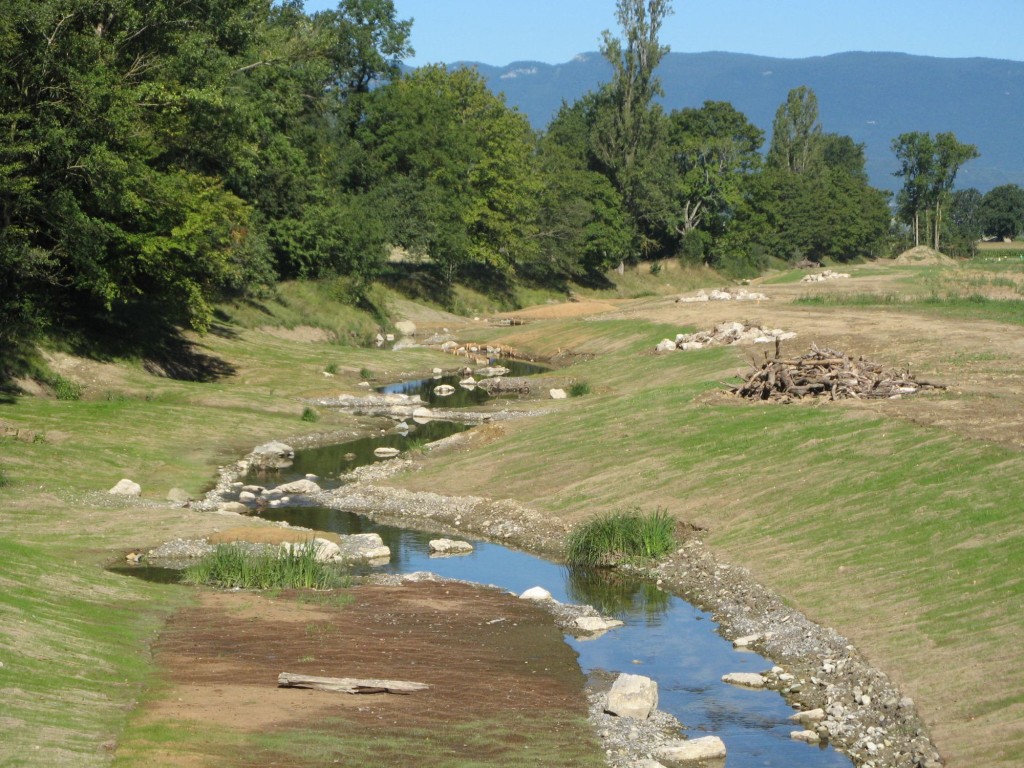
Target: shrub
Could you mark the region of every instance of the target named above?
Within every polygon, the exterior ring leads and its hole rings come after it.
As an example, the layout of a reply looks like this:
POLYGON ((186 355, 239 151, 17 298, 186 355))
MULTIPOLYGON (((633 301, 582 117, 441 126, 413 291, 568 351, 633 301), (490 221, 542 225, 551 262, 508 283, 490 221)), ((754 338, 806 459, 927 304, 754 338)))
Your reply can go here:
POLYGON ((587 395, 591 393, 590 385, 586 382, 575 382, 570 385, 569 392, 570 397, 578 397, 587 395))
POLYGON ((238 544, 223 544, 194 564, 185 569, 182 579, 184 583, 224 588, 261 589, 286 588, 327 589, 346 585, 346 575, 335 565, 316 561, 316 550, 311 546, 277 550, 269 548, 259 549, 238 544))
POLYGON ((304 422, 317 422, 319 419, 319 415, 317 411, 312 408, 307 406, 304 409, 301 416, 301 420, 304 422))
POLYGON ((52 388, 57 399, 65 401, 76 401, 81 399, 84 390, 80 384, 57 374, 53 374, 48 379, 46 383, 52 388))
POLYGON ((338 370, 338 364, 335 362, 331 362, 325 366, 324 371, 329 374, 333 375, 337 374, 338 370))
POLYGON ((373 371, 365 367, 360 369, 360 377, 365 380, 369 380, 374 379, 375 375, 373 371))
POLYGON ((624 562, 657 558, 674 549, 676 545, 675 536, 676 521, 664 510, 660 509, 648 514, 642 514, 638 508, 627 511, 614 512, 580 525, 569 535, 566 545, 566 560, 570 565, 611 566, 624 562))

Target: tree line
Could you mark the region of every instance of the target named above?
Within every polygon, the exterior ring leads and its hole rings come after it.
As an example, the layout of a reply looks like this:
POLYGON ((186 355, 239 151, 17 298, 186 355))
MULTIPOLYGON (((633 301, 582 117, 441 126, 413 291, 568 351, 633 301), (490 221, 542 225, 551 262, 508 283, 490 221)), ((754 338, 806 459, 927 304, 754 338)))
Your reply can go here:
MULTIPOLYGON (((662 90, 654 72, 667 51, 658 34, 672 8, 669 0, 618 0, 619 35, 605 33, 600 49, 614 69, 609 82, 559 111, 545 131, 537 132, 472 70, 430 65, 404 73, 400 64, 411 55, 412 20, 398 19, 392 0, 341 0, 336 10, 308 14, 298 0, 0 0, 0 343, 90 326, 112 335, 129 331, 143 319, 204 331, 212 324, 215 302, 227 296, 253 296, 287 279, 337 278, 344 299, 358 303, 386 269, 392 247, 422 258, 443 296, 458 280, 500 292, 520 281, 561 288, 597 280, 619 262, 668 257, 709 264, 732 276, 753 276, 775 258, 843 261, 881 255, 893 246, 893 211, 887 194, 868 185, 863 145, 822 129, 814 91, 797 87, 778 109, 766 153, 764 133, 726 101, 667 112, 657 103, 662 90)), ((906 134, 894 143, 905 184, 895 211, 916 239, 929 226, 933 241, 965 215, 952 190, 957 168, 978 153, 949 135, 906 134)))

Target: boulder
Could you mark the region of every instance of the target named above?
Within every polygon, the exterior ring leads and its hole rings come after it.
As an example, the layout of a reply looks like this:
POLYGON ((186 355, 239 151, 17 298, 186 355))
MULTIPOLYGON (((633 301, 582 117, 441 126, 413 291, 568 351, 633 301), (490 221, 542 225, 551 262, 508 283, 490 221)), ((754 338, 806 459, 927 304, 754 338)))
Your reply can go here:
POLYGON ((549 394, 551 398, 556 400, 567 399, 568 395, 564 389, 556 389, 558 388, 549 390, 549 394))
POLYGON ((510 369, 500 366, 487 366, 478 369, 475 371, 476 375, 485 378, 499 377, 509 373, 510 369))
POLYGON ((291 466, 294 459, 294 451, 291 446, 277 441, 273 441, 257 447, 253 451, 250 458, 253 468, 266 470, 275 469, 283 469, 291 466))
POLYGON ((677 347, 675 342, 669 339, 663 339, 656 347, 655 351, 660 353, 663 352, 669 352, 676 351, 677 347))
POLYGON ((477 384, 476 380, 472 376, 468 376, 460 381, 459 382, 460 387, 467 389, 474 389, 477 384))
POLYGON ((709 736, 695 739, 670 741, 655 751, 654 756, 668 766, 693 766, 709 760, 723 760, 726 756, 726 748, 724 743, 718 736, 709 736))
POLYGON ((231 514, 250 514, 251 510, 243 503, 235 501, 221 503, 218 507, 219 512, 231 514))
POLYGON ((542 587, 536 586, 525 590, 519 597, 522 599, 540 601, 553 600, 552 596, 550 592, 542 587))
POLYGON ((416 333, 417 327, 412 321, 406 320, 402 320, 395 323, 395 330, 405 336, 411 336, 416 333))
POLYGON ((796 713, 788 718, 789 720, 800 723, 804 725, 808 725, 820 723, 826 719, 826 714, 823 709, 819 708, 811 710, 796 713))
POLYGON ((657 707, 658 699, 657 683, 651 679, 643 676, 623 673, 619 675, 613 684, 607 696, 605 711, 613 715, 638 719, 647 719, 653 710, 657 707))
POLYGON ((412 414, 413 421, 419 424, 423 424, 427 423, 433 419, 433 413, 429 408, 423 407, 417 407, 412 414))
POLYGON ((342 549, 336 544, 328 540, 320 538, 315 538, 311 541, 303 542, 288 542, 282 543, 281 548, 282 552, 286 552, 292 554, 299 554, 313 548, 315 554, 315 558, 317 562, 335 562, 342 559, 342 549))
POLYGON ((431 554, 447 555, 468 553, 473 551, 473 547, 469 542, 447 539, 440 539, 430 540, 428 544, 431 554))
POLYGON ((141 486, 130 479, 121 479, 117 484, 108 491, 108 494, 132 497, 137 497, 141 496, 141 486))
POLYGON ((582 616, 575 619, 574 625, 579 629, 585 632, 603 632, 618 627, 623 626, 623 622, 616 619, 608 619, 598 616, 582 616))
POLYGON ((374 533, 367 534, 357 534, 341 537, 341 559, 348 561, 373 561, 385 559, 390 559, 391 553, 389 547, 385 546, 380 536, 374 533))
POLYGON ((743 687, 756 688, 763 688, 765 685, 765 679, 761 674, 755 673, 729 673, 722 676, 721 680, 726 683, 743 687))
POLYGON ((815 731, 807 730, 801 731, 794 731, 790 733, 791 739, 811 744, 818 744, 821 740, 819 736, 815 731))
POLYGON ((310 494, 319 492, 323 489, 316 483, 311 480, 304 478, 278 486, 274 490, 282 494, 310 494))
POLYGON ((391 458, 399 455, 400 451, 398 448, 388 447, 379 447, 374 450, 374 455, 379 458, 391 458))
POLYGON ((733 648, 746 648, 762 639, 762 635, 758 634, 754 634, 736 638, 733 642, 733 648))
POLYGON ((239 497, 238 501, 244 503, 254 503, 256 500, 256 496, 253 492, 243 490, 239 493, 239 497))
POLYGON ((442 384, 435 387, 434 386, 433 393, 440 397, 446 397, 454 394, 455 390, 453 386, 446 384, 442 384))

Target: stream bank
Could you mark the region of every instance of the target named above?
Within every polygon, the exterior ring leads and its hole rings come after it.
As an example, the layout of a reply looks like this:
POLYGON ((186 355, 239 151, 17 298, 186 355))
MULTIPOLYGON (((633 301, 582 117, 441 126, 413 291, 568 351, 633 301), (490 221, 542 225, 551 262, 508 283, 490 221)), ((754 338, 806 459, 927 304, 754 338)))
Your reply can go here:
MULTIPOLYGON (((699 537, 699 531, 691 531, 674 554, 648 567, 623 569, 655 582, 661 590, 678 595, 713 616, 726 639, 746 638, 746 644, 780 666, 767 678, 769 686, 780 690, 796 711, 823 710, 824 719, 816 728, 818 734, 851 757, 855 764, 867 768, 938 768, 942 763, 913 705, 882 672, 873 669, 844 637, 809 620, 752 579, 747 569, 719 563, 699 537)), ((513 501, 408 491, 380 484, 397 474, 416 470, 416 463, 403 457, 354 469, 339 488, 310 494, 309 502, 325 507, 354 512, 377 522, 455 536, 471 536, 558 558, 568 529, 513 501)), ((241 475, 245 463, 224 470, 219 483, 202 504, 212 510, 231 495, 232 485, 241 475)), ((434 451, 459 446, 466 437, 464 433, 445 439, 434 451)), ((625 737, 617 730, 612 738, 621 742, 625 737)))

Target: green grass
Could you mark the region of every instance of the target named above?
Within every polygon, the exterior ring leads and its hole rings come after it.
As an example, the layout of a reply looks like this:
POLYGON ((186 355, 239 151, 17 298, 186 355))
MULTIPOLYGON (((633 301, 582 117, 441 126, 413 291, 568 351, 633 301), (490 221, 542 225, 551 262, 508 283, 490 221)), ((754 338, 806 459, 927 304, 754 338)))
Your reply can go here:
POLYGON ((581 397, 591 393, 591 388, 588 382, 577 381, 572 383, 570 386, 568 394, 572 397, 581 397))
POLYGON ((299 546, 289 549, 256 551, 236 544, 223 544, 216 547, 215 551, 184 570, 183 579, 185 583, 210 586, 226 589, 265 589, 284 588, 307 589, 332 589, 346 584, 346 576, 338 566, 317 561, 315 549, 310 546, 299 546))
POLYGON ((570 534, 566 543, 565 559, 570 565, 579 566, 610 565, 655 559, 673 550, 676 544, 674 532, 677 521, 662 509, 645 514, 638 509, 613 512, 578 525, 570 534))
POLYGON ((1013 299, 995 299, 976 294, 965 296, 917 296, 893 293, 862 293, 842 294, 836 293, 804 296, 795 300, 794 304, 802 306, 825 307, 882 307, 924 312, 948 317, 977 320, 986 320, 1024 326, 1024 301, 1013 299))
POLYGON ((312 423, 319 421, 319 413, 314 409, 312 407, 306 406, 303 410, 300 421, 312 423))

